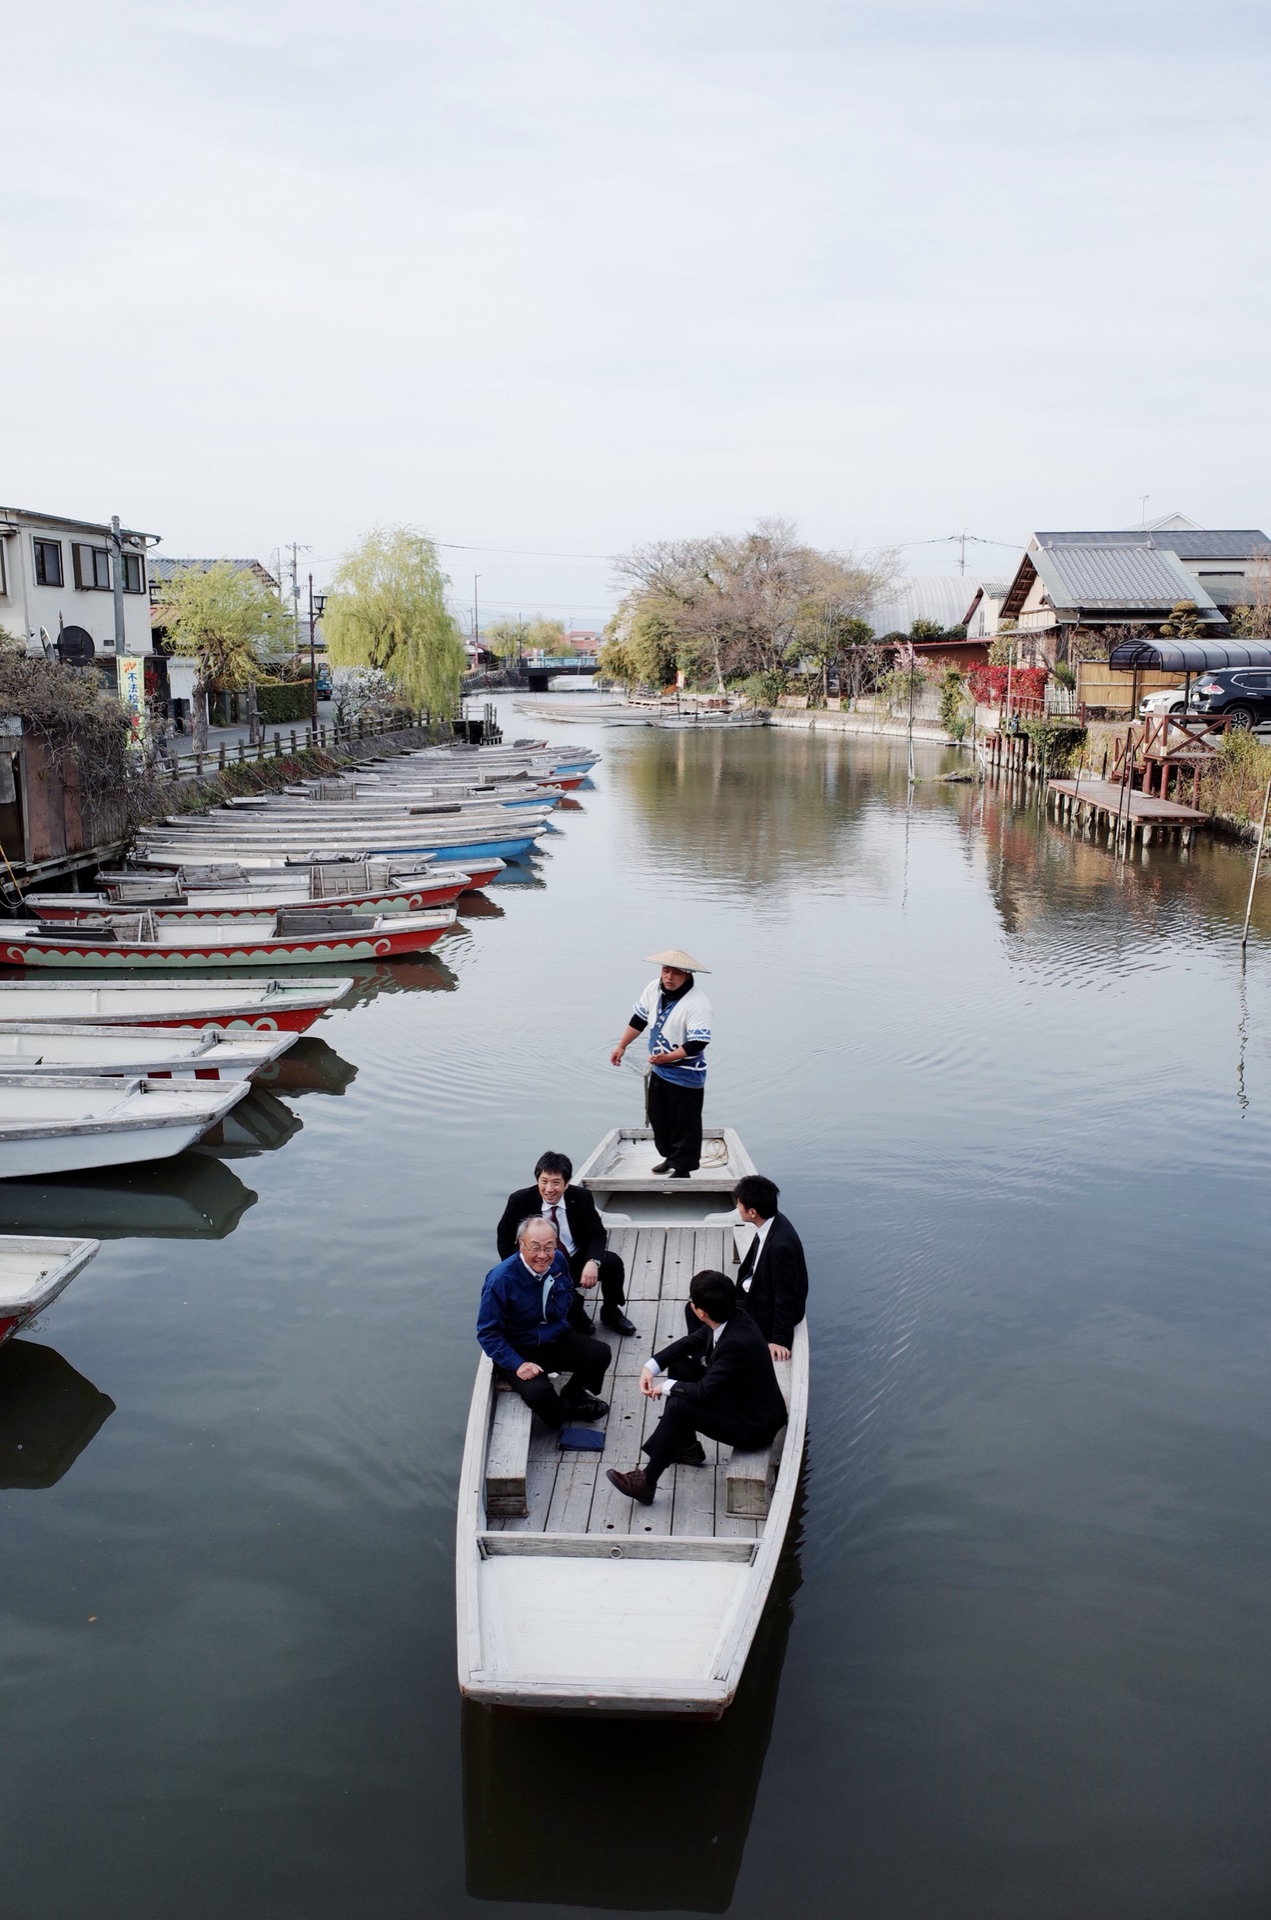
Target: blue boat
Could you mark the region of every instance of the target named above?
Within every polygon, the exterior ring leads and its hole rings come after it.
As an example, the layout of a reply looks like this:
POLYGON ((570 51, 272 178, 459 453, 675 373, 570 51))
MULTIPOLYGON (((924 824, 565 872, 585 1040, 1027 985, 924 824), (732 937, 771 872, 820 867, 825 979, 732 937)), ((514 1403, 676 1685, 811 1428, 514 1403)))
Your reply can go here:
POLYGON ((491 839, 457 845, 431 846, 427 844, 405 850, 399 846, 387 849, 367 848, 376 857, 399 857, 404 854, 419 855, 438 862, 465 862, 477 857, 495 857, 508 861, 515 861, 534 848, 536 836, 527 835, 502 839, 491 839))

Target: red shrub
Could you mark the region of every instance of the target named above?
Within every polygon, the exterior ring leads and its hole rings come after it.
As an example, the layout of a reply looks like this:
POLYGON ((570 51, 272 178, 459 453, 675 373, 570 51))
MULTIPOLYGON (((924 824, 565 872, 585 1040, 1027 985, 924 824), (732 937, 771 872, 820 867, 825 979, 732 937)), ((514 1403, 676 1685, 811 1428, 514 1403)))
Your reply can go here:
POLYGON ((1005 702, 1009 678, 1012 699, 1019 698, 1041 699, 1048 676, 1048 668, 1042 667, 982 666, 972 670, 969 677, 972 692, 977 703, 990 706, 1001 706, 1005 702))

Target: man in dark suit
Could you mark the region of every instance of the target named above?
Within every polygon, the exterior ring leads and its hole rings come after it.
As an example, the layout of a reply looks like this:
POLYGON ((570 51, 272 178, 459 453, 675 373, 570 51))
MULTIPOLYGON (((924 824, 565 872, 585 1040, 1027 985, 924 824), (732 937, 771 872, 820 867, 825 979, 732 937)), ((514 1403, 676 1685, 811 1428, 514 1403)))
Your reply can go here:
MULTIPOLYGON (((497 1249, 502 1259, 515 1252, 517 1228, 524 1219, 539 1212, 553 1224, 576 1287, 588 1292, 599 1283, 602 1303, 599 1316, 603 1325, 620 1334, 635 1334, 636 1328, 622 1310, 625 1302, 625 1268, 621 1258, 607 1249, 607 1236, 594 1200, 587 1189, 571 1185, 572 1163, 567 1155, 550 1151, 541 1154, 535 1169, 536 1185, 511 1193, 497 1228, 497 1249)), ((593 1329, 580 1292, 573 1293, 568 1323, 575 1331, 590 1334, 593 1329)))
POLYGON ((573 1420, 588 1422, 603 1418, 608 1404, 597 1396, 613 1354, 605 1341, 573 1331, 566 1322, 573 1285, 551 1223, 534 1213, 519 1224, 515 1252, 492 1269, 485 1278, 477 1320, 478 1341, 498 1372, 549 1427, 557 1432, 573 1420), (572 1376, 558 1395, 549 1375, 568 1372, 572 1376))
POLYGON ((652 1357, 641 1374, 641 1392, 664 1403, 657 1429, 643 1445, 649 1464, 629 1471, 607 1470, 607 1477, 618 1490, 643 1506, 653 1502, 658 1479, 669 1465, 705 1465, 699 1434, 748 1450, 769 1446, 787 1419, 787 1409, 775 1375, 772 1357, 759 1329, 739 1303, 735 1284, 724 1274, 708 1269, 692 1277, 689 1301, 699 1328, 652 1357))
POLYGON ((800 1239, 791 1222, 776 1209, 780 1191, 773 1181, 759 1174, 742 1176, 733 1191, 740 1219, 757 1230, 740 1268, 737 1281, 745 1310, 760 1328, 775 1360, 789 1359, 796 1325, 804 1318, 808 1289, 807 1267, 800 1239))

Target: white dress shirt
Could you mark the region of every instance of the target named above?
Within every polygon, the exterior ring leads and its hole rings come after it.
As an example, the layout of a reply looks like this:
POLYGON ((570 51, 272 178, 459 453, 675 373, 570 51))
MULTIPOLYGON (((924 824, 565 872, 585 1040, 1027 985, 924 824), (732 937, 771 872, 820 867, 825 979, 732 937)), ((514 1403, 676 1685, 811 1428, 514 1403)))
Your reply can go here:
MULTIPOLYGON (((645 1367, 654 1377, 655 1381, 662 1377, 663 1371, 656 1359, 651 1356, 645 1363, 645 1367)), ((667 1395, 680 1383, 669 1379, 655 1388, 656 1394, 660 1397, 667 1395)), ((712 1339, 712 1347, 717 1341, 727 1322, 719 1325, 711 1329, 712 1339)))
POLYGON ((749 1293, 766 1238, 773 1223, 774 1216, 763 1221, 758 1228, 753 1244, 754 1254, 751 1271, 741 1283, 741 1288, 744 1294, 749 1293))
POLYGON ((551 1222, 553 1205, 556 1210, 556 1220, 559 1242, 566 1254, 571 1255, 576 1251, 575 1244, 569 1225, 564 1199, 555 1203, 542 1202, 542 1216, 551 1222))

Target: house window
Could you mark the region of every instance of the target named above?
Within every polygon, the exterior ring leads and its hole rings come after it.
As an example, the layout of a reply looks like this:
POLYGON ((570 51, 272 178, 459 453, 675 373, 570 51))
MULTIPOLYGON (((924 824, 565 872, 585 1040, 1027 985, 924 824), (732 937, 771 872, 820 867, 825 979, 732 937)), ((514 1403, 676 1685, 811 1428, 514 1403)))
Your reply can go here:
POLYGON ((110 590, 111 585, 108 549, 73 543, 72 550, 75 586, 81 590, 110 590))
POLYGON ((143 594, 146 590, 145 570, 142 557, 137 554, 123 553, 123 589, 124 593, 143 594))
POLYGON ((44 586, 61 587, 64 583, 61 542, 36 538, 33 543, 36 583, 44 586))

